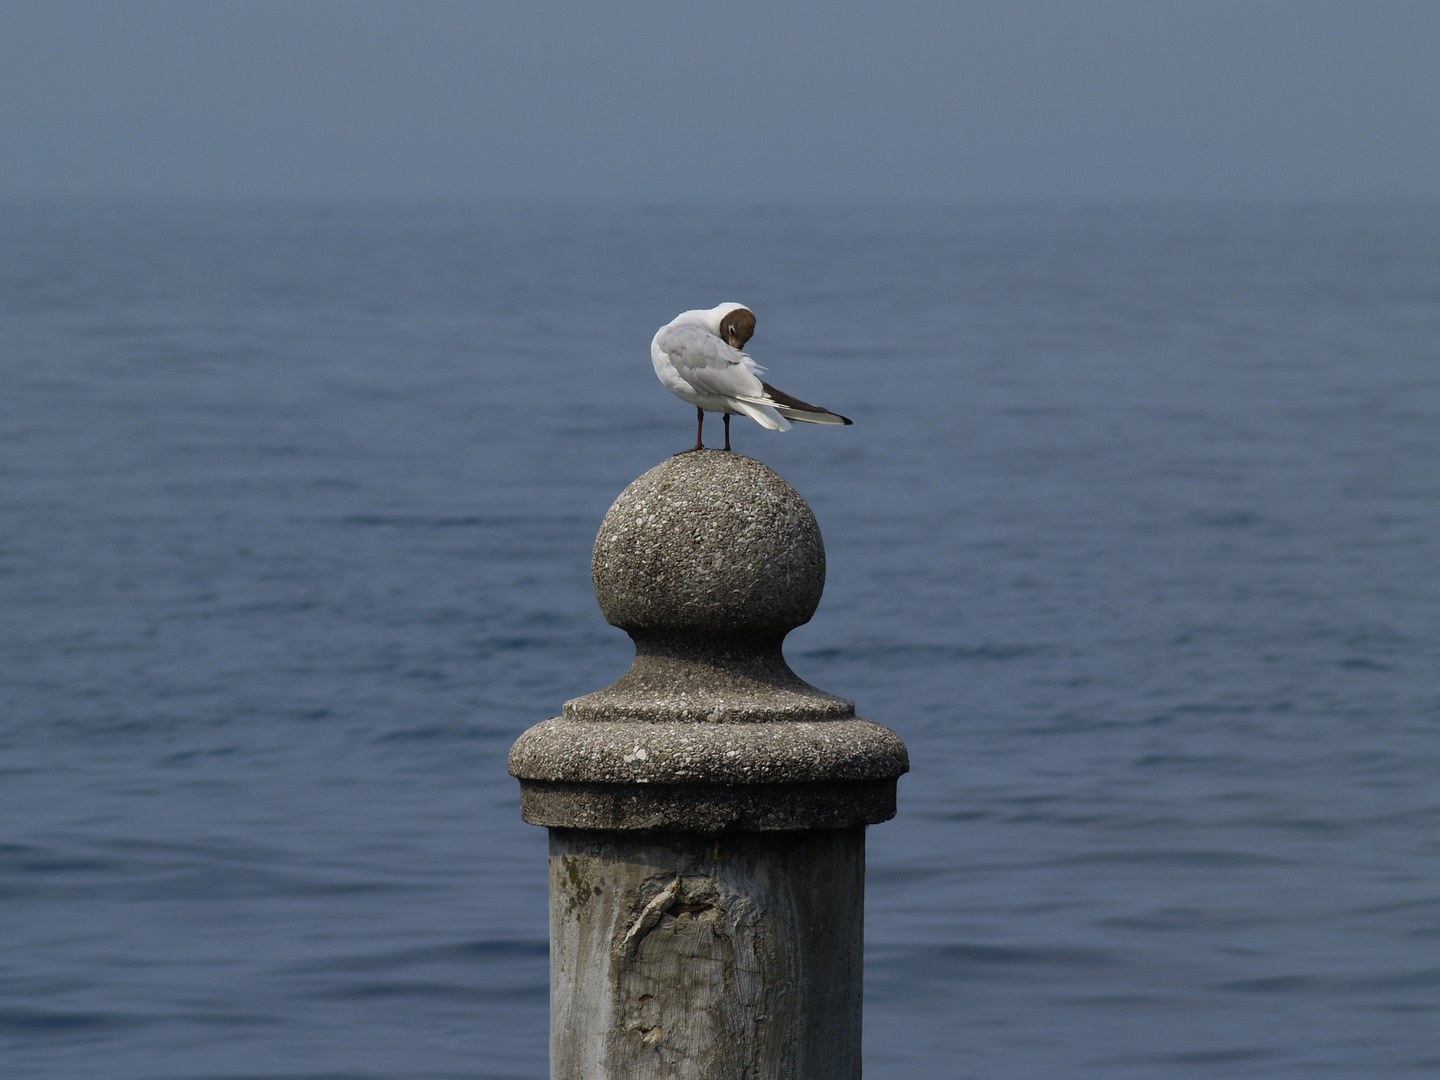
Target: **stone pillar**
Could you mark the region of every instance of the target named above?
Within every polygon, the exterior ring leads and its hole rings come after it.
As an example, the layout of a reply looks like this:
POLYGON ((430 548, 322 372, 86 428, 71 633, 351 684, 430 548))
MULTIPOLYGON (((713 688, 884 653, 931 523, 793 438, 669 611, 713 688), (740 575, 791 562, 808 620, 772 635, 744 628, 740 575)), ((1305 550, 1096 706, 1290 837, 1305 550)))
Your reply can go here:
POLYGON ((825 583, 824 549, 813 514, 792 487, 762 463, 734 454, 708 449, 671 458, 630 484, 606 514, 594 547, 593 578, 602 613, 632 637, 637 653, 630 670, 608 688, 564 703, 563 714, 527 730, 510 751, 510 772, 520 780, 523 820, 550 828, 551 1080, 847 1080, 860 1077, 865 826, 894 817, 896 779, 909 768, 905 746, 889 729, 855 716, 853 703, 809 686, 790 670, 780 651, 785 635, 813 615, 825 583))

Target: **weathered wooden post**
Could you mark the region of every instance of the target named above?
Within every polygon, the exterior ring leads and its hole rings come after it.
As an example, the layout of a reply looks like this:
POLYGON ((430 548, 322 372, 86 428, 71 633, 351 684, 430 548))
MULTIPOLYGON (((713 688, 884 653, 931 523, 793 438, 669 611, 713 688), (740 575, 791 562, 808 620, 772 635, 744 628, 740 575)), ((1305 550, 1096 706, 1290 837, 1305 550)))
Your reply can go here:
POLYGON ((786 633, 810 619, 823 592, 824 546, 811 509, 781 477, 756 460, 709 449, 669 459, 629 485, 604 518, 593 552, 593 579, 603 615, 633 638, 637 653, 631 669, 608 688, 565 703, 562 714, 522 734, 510 753, 510 772, 520 780, 524 820, 550 829, 551 1080, 847 1080, 860 1077, 865 827, 894 816, 896 779, 909 768, 904 744, 887 728, 855 716, 853 703, 811 687, 789 670, 780 650, 786 633))

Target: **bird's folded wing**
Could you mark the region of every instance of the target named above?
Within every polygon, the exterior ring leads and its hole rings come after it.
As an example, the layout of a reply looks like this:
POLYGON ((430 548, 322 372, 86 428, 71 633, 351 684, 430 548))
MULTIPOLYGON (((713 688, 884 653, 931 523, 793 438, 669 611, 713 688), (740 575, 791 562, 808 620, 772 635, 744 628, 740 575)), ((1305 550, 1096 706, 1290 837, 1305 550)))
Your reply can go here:
POLYGON ((698 392, 720 396, 758 398, 763 397, 764 389, 759 377, 760 368, 749 356, 733 348, 702 327, 694 326, 668 327, 657 336, 656 343, 666 355, 678 374, 698 392))

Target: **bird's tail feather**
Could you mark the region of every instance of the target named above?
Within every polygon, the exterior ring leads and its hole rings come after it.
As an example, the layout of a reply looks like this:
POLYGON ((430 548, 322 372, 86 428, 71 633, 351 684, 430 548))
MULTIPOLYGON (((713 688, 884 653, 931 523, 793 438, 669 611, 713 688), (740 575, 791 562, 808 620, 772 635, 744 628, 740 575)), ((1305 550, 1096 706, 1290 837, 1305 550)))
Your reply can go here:
POLYGON ((737 399, 733 399, 738 409, 764 427, 770 430, 781 431, 789 430, 792 426, 780 411, 767 403, 760 403, 737 399))
MULTIPOLYGON (((783 392, 762 381, 761 385, 765 392, 763 404, 787 419, 811 423, 842 425, 850 425, 854 422, 845 417, 818 406, 810 404, 783 392)), ((757 404, 762 404, 761 399, 748 399, 757 404)))
POLYGON ((810 411, 796 409, 784 406, 775 406, 776 411, 788 419, 798 421, 810 423, 842 425, 851 425, 853 421, 840 415, 826 410, 810 411))

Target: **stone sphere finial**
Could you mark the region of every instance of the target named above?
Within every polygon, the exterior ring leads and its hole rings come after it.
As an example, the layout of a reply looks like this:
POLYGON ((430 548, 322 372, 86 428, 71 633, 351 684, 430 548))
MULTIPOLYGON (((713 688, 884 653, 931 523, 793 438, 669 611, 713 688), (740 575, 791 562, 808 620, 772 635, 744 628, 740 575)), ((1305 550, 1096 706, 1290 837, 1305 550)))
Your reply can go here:
POLYGON ((825 553, 820 531, 810 507, 783 478, 759 461, 722 451, 704 450, 673 457, 645 473, 625 489, 606 514, 594 545, 592 572, 597 599, 607 620, 637 638, 658 635, 780 637, 811 619, 820 600, 825 580, 825 553))

